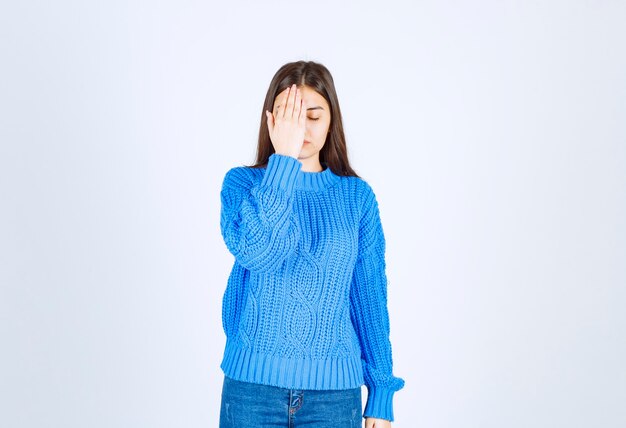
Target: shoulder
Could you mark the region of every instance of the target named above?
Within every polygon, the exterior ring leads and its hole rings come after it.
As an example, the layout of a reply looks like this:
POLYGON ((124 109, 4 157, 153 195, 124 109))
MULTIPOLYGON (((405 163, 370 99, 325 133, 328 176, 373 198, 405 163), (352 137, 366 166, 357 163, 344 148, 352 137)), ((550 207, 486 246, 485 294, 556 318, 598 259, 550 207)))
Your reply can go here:
POLYGON ((356 191, 363 192, 373 192, 372 186, 362 177, 350 176, 341 176, 341 180, 349 187, 356 191))
POLYGON ((373 186, 365 179, 361 177, 347 176, 348 177, 341 177, 346 180, 348 184, 358 197, 362 201, 368 199, 375 198, 375 192, 373 186))
POLYGON ((374 188, 365 178, 350 176, 346 176, 341 179, 343 179, 350 195, 354 199, 358 206, 362 216, 372 212, 372 209, 378 209, 378 204, 374 188))
POLYGON ((226 171, 224 177, 222 186, 224 189, 231 188, 250 188, 262 175, 262 170, 255 168, 244 166, 235 166, 226 171))

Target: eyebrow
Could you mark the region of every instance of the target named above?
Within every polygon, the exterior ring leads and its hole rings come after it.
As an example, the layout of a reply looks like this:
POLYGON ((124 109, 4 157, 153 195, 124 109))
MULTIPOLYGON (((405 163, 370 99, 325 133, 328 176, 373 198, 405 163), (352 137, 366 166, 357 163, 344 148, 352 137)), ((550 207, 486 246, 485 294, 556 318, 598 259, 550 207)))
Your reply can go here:
MULTIPOLYGON (((319 110, 324 110, 323 107, 319 106, 314 107, 308 108, 307 107, 307 111, 321 109, 319 110)), ((275 106, 275 109, 279 107, 280 107, 280 105, 276 105, 278 106, 275 106)))

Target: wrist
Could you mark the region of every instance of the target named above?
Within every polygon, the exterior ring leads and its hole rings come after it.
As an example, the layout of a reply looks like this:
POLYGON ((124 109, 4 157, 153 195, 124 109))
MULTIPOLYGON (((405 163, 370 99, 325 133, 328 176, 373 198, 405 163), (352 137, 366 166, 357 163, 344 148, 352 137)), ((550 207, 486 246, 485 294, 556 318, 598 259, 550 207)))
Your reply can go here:
POLYGON ((383 419, 391 422, 394 420, 393 403, 393 397, 396 391, 394 389, 382 387, 377 387, 367 386, 368 391, 368 395, 364 412, 364 417, 369 417, 377 419, 383 419))
POLYGON ((270 155, 264 176, 260 183, 262 187, 268 186, 277 189, 281 189, 291 194, 294 190, 298 175, 302 167, 302 163, 298 160, 290 156, 277 153, 270 155))
POLYGON ((284 156, 288 156, 293 158, 298 159, 298 154, 292 153, 287 152, 287 151, 282 150, 280 151, 275 151, 276 154, 279 154, 284 156))

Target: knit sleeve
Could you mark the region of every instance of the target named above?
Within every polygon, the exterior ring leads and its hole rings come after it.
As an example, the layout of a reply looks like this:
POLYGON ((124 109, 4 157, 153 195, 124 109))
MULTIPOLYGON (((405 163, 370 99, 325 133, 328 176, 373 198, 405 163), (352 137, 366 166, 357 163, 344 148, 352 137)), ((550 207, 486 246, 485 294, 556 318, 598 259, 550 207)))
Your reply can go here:
POLYGON ((385 239, 376 198, 370 186, 366 185, 362 215, 359 228, 358 253, 350 290, 350 316, 360 343, 362 352, 361 357, 364 374, 364 381, 368 391, 368 396, 363 416, 394 421, 392 401, 394 393, 404 387, 404 380, 392 374, 392 350, 389 337, 390 329, 387 301, 387 280, 385 270, 385 239))
POLYGON ((299 237, 298 225, 292 210, 295 185, 303 163, 293 157, 274 153, 270 157, 262 180, 253 184, 248 171, 240 167, 230 169, 225 176, 221 192, 221 209, 220 228, 225 243, 228 249, 242 266, 251 271, 262 272, 277 268, 289 254, 295 250, 299 237))

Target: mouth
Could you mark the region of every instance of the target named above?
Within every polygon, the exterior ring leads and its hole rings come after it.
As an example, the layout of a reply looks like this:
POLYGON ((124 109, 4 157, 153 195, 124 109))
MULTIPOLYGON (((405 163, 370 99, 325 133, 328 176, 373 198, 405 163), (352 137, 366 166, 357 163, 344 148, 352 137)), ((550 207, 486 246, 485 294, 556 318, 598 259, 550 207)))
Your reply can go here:
POLYGON ((305 144, 309 143, 310 145, 310 141, 304 140, 304 144, 305 144))

